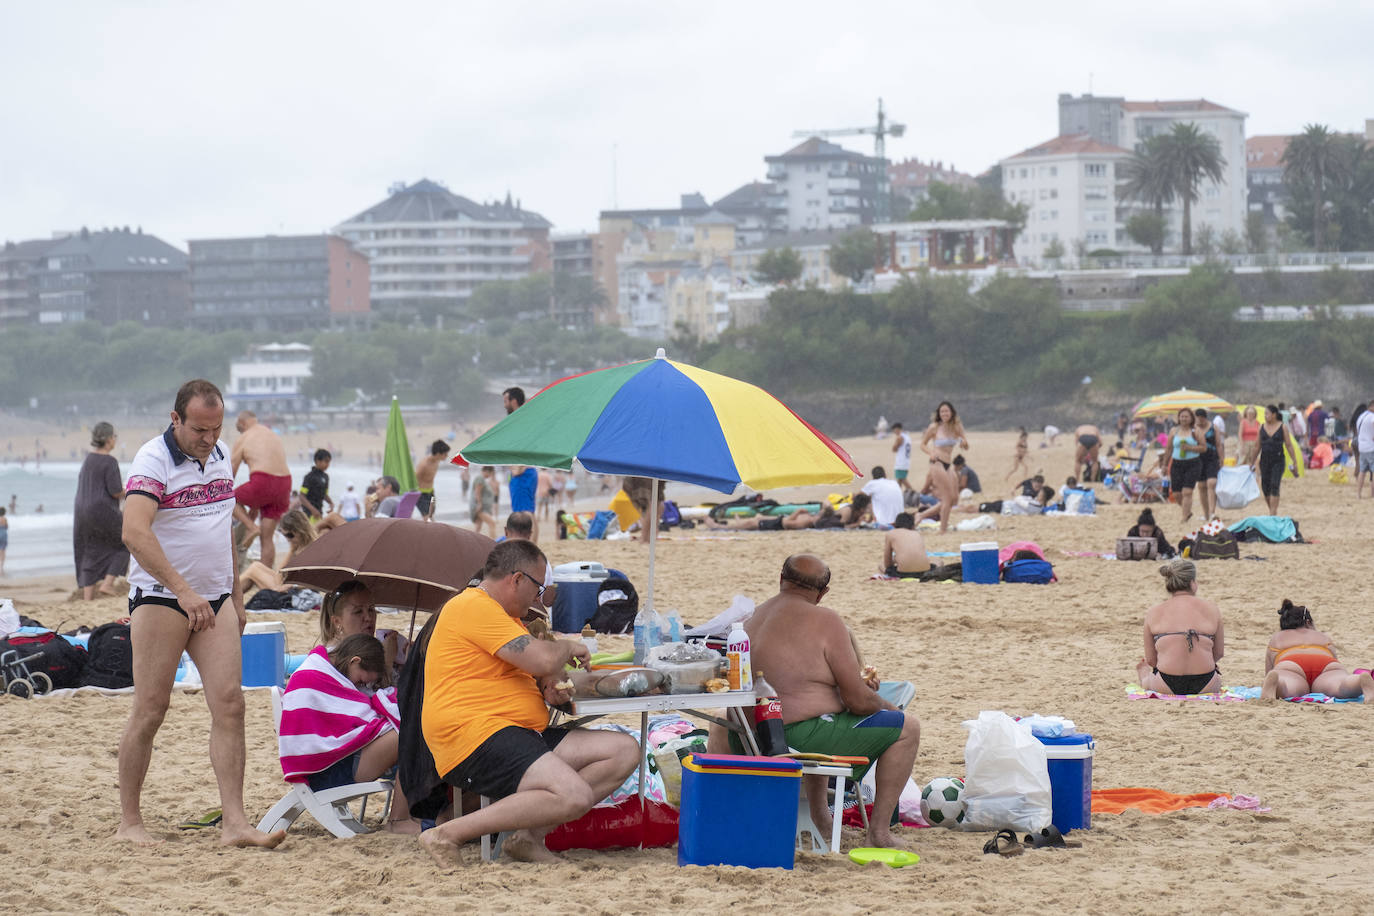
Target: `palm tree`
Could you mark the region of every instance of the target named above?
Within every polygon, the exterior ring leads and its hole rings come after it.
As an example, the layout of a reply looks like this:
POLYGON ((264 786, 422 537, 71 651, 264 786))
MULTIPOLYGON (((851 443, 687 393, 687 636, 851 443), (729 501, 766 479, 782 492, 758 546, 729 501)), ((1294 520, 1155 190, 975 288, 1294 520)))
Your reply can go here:
POLYGON ((1226 162, 1216 138, 1200 130, 1194 123, 1176 122, 1168 134, 1160 136, 1160 154, 1164 169, 1171 177, 1176 194, 1183 201, 1182 253, 1189 256, 1192 252, 1191 237, 1191 205, 1198 197, 1199 184, 1205 178, 1219 184, 1223 179, 1226 162))
POLYGON ((1327 200, 1327 188, 1337 181, 1345 160, 1341 146, 1341 137, 1322 124, 1307 124, 1302 134, 1292 137, 1281 160, 1284 167, 1284 181, 1288 184, 1303 184, 1311 188, 1313 209, 1313 243, 1316 250, 1321 251, 1325 240, 1324 211, 1327 200))
MULTIPOLYGON (((1126 179, 1118 189, 1118 197, 1142 202, 1152 206, 1162 222, 1164 206, 1172 202, 1175 195, 1175 189, 1172 177, 1165 169, 1161 152, 1161 141, 1165 138, 1156 136, 1138 144, 1134 153, 1119 166, 1118 174, 1126 179)), ((1162 255, 1163 239, 1162 234, 1152 246, 1152 254, 1162 255)))

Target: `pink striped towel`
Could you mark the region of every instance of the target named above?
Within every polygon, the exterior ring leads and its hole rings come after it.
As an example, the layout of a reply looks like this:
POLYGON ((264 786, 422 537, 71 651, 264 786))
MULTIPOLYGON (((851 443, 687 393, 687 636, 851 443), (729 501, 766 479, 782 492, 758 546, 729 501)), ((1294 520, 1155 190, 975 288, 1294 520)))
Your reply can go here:
POLYGON ((290 679, 282 698, 282 715, 279 727, 279 753, 285 780, 300 783, 361 749, 387 730, 399 727, 399 714, 394 687, 371 693, 360 690, 331 664, 325 647, 316 647, 290 679))

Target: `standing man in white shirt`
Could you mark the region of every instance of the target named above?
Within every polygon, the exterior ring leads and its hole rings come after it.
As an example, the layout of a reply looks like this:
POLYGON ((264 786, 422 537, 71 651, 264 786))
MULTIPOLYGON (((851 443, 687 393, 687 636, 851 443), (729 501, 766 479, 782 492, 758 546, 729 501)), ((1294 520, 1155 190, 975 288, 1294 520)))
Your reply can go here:
POLYGON ((878 525, 892 526, 898 514, 904 510, 904 500, 901 487, 894 481, 887 478, 883 467, 875 466, 871 472, 872 479, 862 488, 862 492, 868 494, 872 499, 871 509, 874 520, 878 525))
POLYGON ((242 799, 245 761, 244 706, 241 685, 241 634, 246 620, 231 531, 235 494, 229 451, 220 438, 224 414, 223 396, 213 383, 197 378, 180 387, 166 432, 142 445, 130 466, 122 537, 132 556, 129 605, 135 701, 119 745, 118 766, 121 821, 115 838, 147 847, 163 842, 149 833, 141 816, 141 794, 156 736, 168 708, 178 662, 184 649, 199 668, 211 717, 210 762, 217 779, 222 807, 222 841, 225 845, 275 847, 285 838, 284 830, 265 835, 247 822, 242 799), (231 611, 218 617, 227 604, 231 611))
POLYGON ((1371 488, 1371 496, 1374 497, 1374 410, 1367 410, 1360 414, 1355 426, 1355 432, 1358 455, 1357 478, 1358 478, 1357 499, 1362 497, 1366 478, 1370 478, 1371 488))
POLYGON ((910 436, 904 432, 902 423, 895 423, 890 427, 894 434, 894 440, 892 450, 894 454, 894 476, 902 491, 912 491, 909 479, 912 445, 910 436))

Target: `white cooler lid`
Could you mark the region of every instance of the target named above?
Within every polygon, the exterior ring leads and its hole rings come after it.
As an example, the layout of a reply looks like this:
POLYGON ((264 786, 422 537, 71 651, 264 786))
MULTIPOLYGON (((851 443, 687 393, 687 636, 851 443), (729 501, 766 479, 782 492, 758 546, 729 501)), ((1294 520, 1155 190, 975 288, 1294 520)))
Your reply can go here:
POLYGON ((554 567, 553 572, 554 578, 567 580, 580 579, 603 579, 608 577, 609 573, 602 563, 593 561, 580 561, 560 564, 554 567))
POLYGON ((265 634, 281 632, 284 635, 286 630, 284 622, 278 621, 268 621, 266 622, 251 622, 246 624, 243 631, 244 636, 265 634))
POLYGON ((961 551, 977 551, 998 550, 998 542, 971 542, 971 543, 961 543, 961 551))

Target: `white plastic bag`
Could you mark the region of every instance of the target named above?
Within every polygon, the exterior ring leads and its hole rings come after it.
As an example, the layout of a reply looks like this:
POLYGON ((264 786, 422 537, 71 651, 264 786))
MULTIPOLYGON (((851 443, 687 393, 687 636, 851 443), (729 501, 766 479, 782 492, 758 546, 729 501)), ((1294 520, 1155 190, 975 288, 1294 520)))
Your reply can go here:
POLYGON ((704 624, 687 630, 683 633, 684 637, 726 636, 735 621, 747 620, 753 614, 755 607, 754 601, 746 596, 737 594, 733 598, 731 606, 704 624))
POLYGON ((1021 832, 1037 832, 1051 824, 1052 798, 1045 747, 1032 734, 1029 724, 1016 721, 1002 711, 982 711, 976 721, 964 721, 963 726, 970 731, 965 750, 965 795, 966 811, 965 830, 997 830, 1008 828, 1021 832))
POLYGON ((1224 467, 1219 470, 1216 485, 1216 498, 1218 506, 1225 509, 1240 509, 1261 496, 1261 490, 1250 467, 1224 467))
POLYGON ((20 616, 9 598, 0 598, 0 638, 5 638, 20 629, 20 616))

